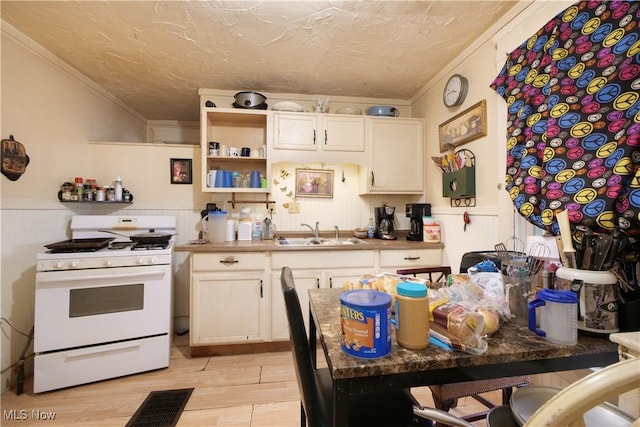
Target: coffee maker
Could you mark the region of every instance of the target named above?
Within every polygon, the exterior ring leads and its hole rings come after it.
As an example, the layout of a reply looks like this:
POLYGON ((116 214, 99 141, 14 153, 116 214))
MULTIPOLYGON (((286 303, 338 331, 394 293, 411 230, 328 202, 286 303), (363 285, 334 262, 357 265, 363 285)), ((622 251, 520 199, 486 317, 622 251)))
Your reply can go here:
POLYGON ((379 239, 390 240, 396 240, 397 238, 395 231, 393 222, 395 210, 395 207, 387 206, 380 207, 376 207, 375 212, 376 232, 375 237, 379 239))
POLYGON ((406 204, 406 217, 410 218, 410 231, 407 236, 407 240, 414 241, 423 241, 423 225, 422 216, 431 216, 431 205, 427 203, 414 203, 410 204, 406 204))

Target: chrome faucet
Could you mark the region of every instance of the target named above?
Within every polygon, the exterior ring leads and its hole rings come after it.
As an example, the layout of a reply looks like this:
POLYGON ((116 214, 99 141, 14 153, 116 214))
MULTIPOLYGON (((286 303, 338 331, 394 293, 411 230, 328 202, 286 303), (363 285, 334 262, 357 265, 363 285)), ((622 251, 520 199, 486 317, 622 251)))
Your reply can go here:
POLYGON ((305 223, 301 224, 301 226, 305 226, 309 228, 313 233, 314 237, 314 239, 318 240, 319 238, 319 222, 316 222, 315 227, 315 229, 311 226, 310 225, 305 223))
POLYGON ((338 226, 336 225, 334 226, 335 232, 335 239, 338 240, 339 238, 339 231, 340 233, 338 226))

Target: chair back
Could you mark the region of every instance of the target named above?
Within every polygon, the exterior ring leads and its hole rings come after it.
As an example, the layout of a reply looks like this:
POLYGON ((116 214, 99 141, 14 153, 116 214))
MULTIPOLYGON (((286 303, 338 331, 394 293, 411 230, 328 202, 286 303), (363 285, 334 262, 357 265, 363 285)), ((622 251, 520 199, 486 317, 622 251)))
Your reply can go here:
POLYGON ((312 358, 302 312, 292 273, 289 267, 283 267, 281 274, 281 285, 284 297, 286 313, 288 321, 291 346, 299 391, 302 403, 309 425, 313 426, 317 423, 313 420, 320 420, 325 412, 319 390, 312 362, 312 358))
POLYGON ((449 274, 451 274, 451 270, 450 266, 433 266, 431 267, 418 267, 414 268, 398 269, 395 273, 402 275, 412 275, 417 277, 418 274, 423 274, 427 275, 430 282, 434 284, 441 282, 446 282, 449 274))

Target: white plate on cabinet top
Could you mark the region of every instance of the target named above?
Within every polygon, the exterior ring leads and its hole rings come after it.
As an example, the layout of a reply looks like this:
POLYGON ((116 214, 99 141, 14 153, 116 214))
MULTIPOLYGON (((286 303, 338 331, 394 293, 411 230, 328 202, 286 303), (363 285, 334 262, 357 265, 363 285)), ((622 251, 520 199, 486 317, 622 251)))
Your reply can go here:
POLYGON ((358 108, 346 107, 342 108, 341 108, 336 111, 336 114, 345 114, 358 115, 362 115, 362 110, 358 108))
POLYGON ((278 111, 289 112, 302 112, 304 111, 302 107, 298 104, 293 102, 279 102, 272 107, 272 110, 278 111))

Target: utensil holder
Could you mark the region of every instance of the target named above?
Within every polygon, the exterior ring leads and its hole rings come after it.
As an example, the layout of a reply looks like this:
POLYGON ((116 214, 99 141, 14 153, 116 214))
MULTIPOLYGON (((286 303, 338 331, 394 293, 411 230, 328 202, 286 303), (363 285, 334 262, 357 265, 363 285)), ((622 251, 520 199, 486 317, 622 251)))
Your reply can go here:
POLYGON ((475 166, 465 167, 456 171, 443 173, 442 190, 443 197, 456 198, 474 197, 476 189, 475 186, 475 166))

